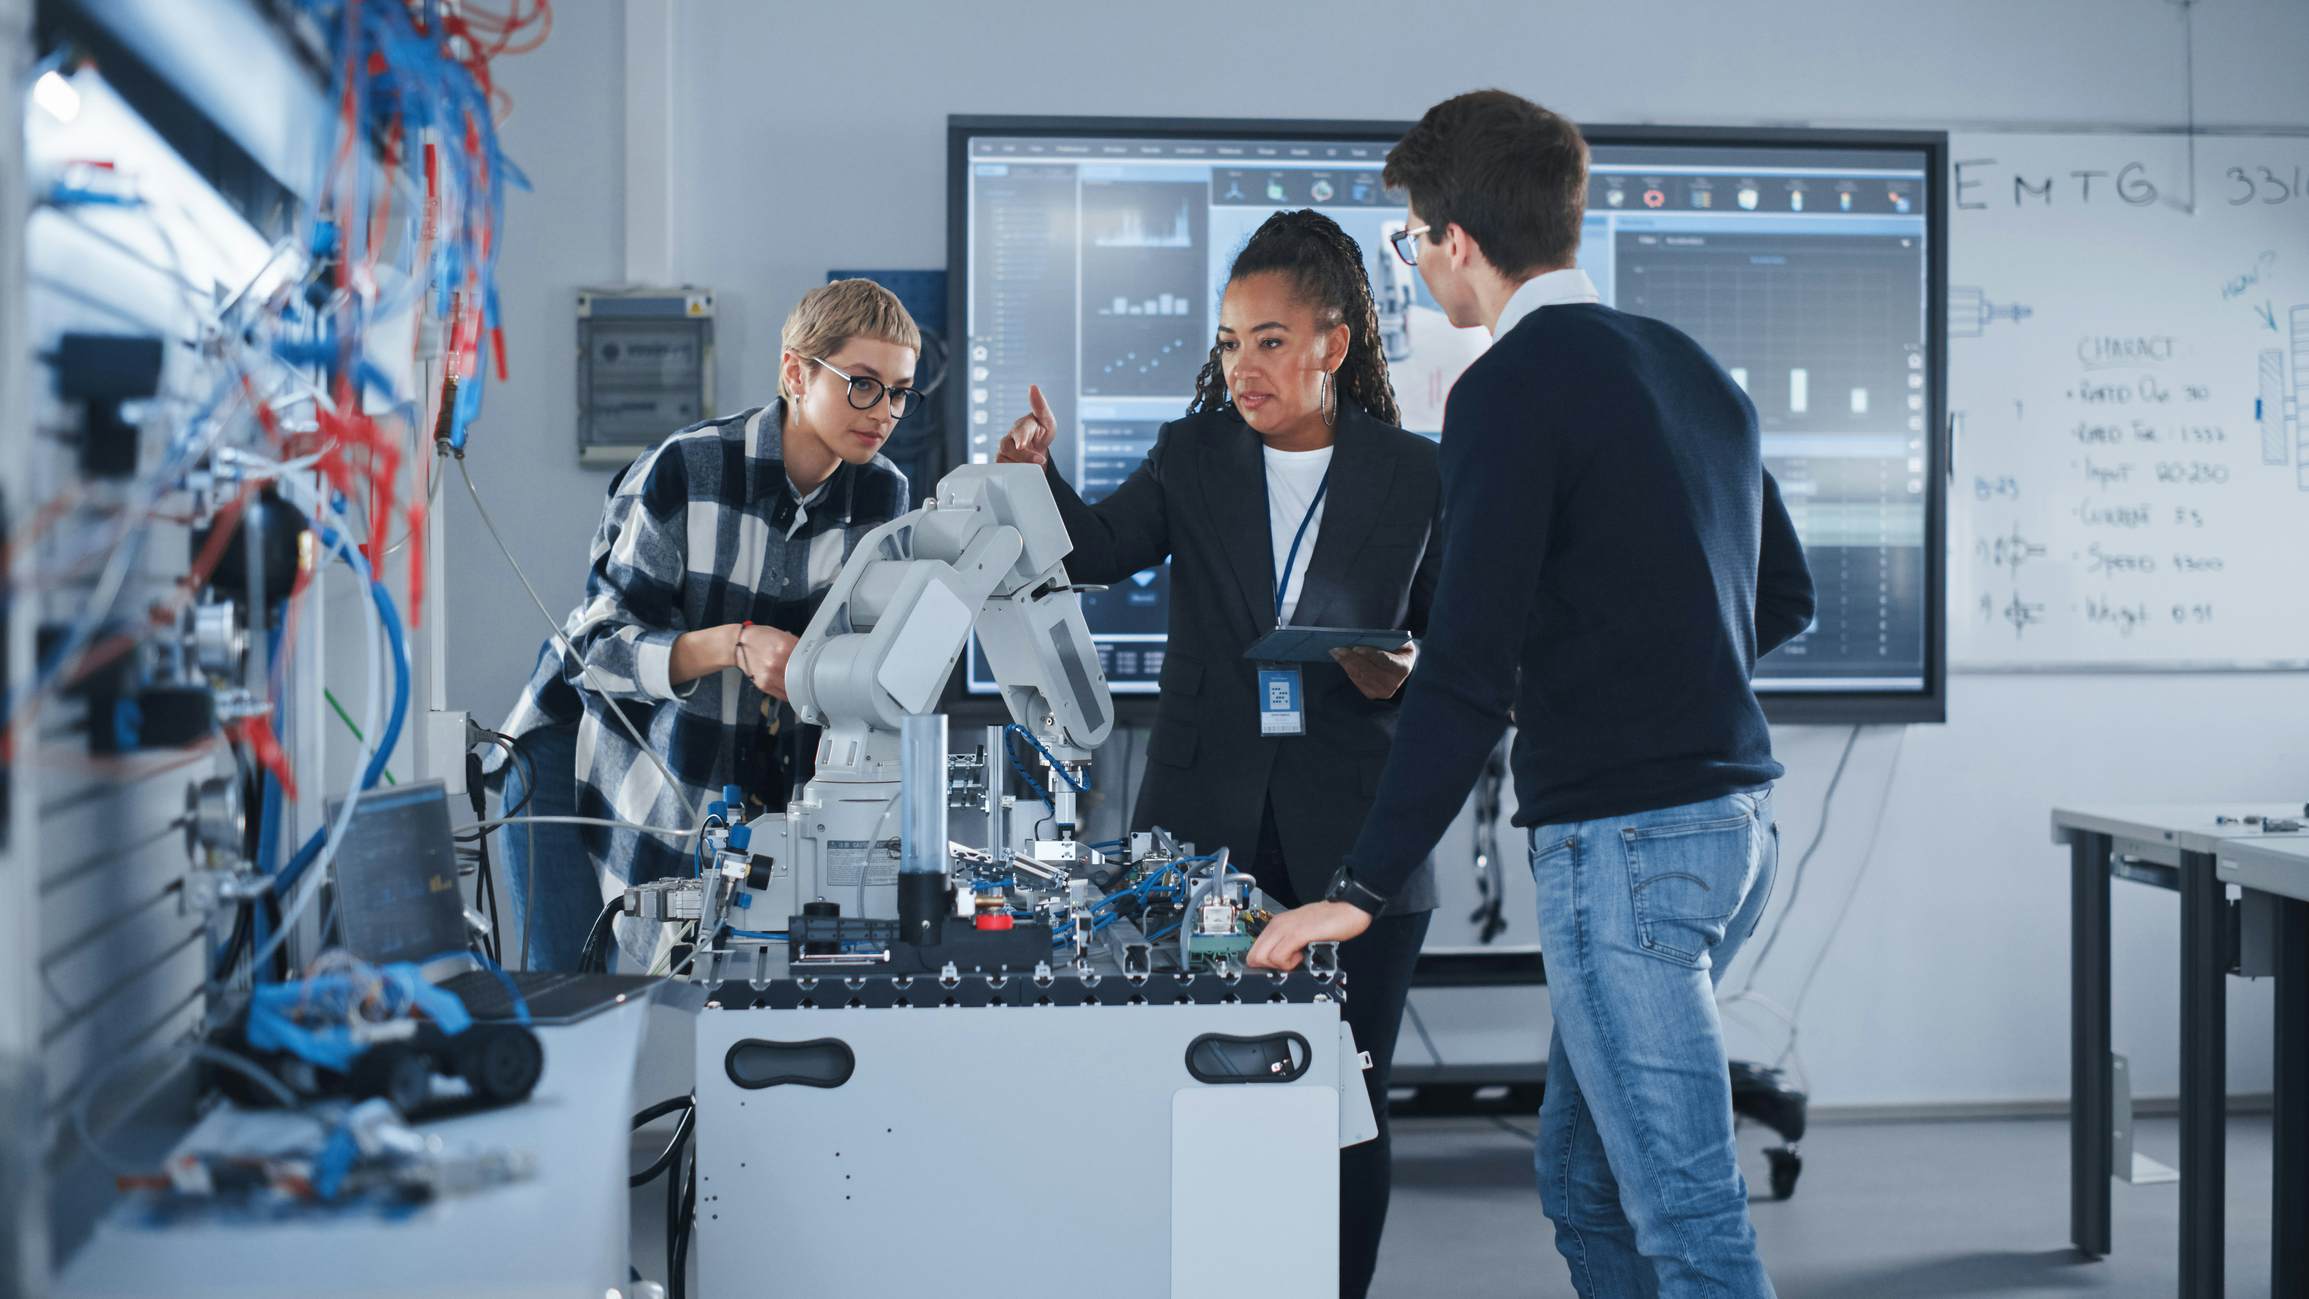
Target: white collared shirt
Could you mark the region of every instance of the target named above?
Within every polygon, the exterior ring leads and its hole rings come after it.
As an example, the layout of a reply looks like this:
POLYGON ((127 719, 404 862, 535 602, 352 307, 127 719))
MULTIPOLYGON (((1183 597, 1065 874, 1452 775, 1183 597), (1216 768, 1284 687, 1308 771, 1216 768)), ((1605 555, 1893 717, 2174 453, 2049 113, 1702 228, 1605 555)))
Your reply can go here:
POLYGON ((1577 303, 1592 304, 1600 302, 1600 296, 1589 276, 1583 270, 1573 267, 1551 271, 1534 277, 1520 285, 1505 305, 1492 331, 1494 338, 1503 337, 1527 316, 1542 307, 1577 303))

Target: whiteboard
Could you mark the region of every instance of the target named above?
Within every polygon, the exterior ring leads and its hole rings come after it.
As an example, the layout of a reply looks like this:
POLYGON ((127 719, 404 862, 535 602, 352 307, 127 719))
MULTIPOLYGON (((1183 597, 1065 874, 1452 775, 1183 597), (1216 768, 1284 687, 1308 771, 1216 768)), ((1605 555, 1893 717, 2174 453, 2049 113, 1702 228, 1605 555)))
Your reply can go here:
POLYGON ((1956 668, 2248 668, 2309 666, 2309 260, 2309 139, 1977 134, 1950 140, 1950 661, 1956 668))

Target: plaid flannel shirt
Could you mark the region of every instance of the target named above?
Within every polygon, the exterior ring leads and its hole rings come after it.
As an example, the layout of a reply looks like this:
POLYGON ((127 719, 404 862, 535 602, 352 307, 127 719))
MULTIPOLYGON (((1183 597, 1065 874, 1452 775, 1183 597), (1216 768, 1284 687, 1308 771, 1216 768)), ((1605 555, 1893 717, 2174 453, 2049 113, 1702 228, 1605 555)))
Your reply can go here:
MULTIPOLYGON (((743 776, 761 771, 759 746, 775 744, 777 730, 799 741, 793 716, 732 667, 677 686, 670 681, 671 648, 685 632, 745 621, 801 634, 859 538, 907 509, 907 478, 881 455, 865 465, 844 464, 807 498, 797 497, 782 464, 783 401, 682 430, 636 461, 615 485, 593 542, 585 599, 562 625, 574 659, 548 639, 524 694, 500 729, 514 739, 543 726, 577 721, 578 814, 677 829, 695 828, 682 795, 701 810, 732 782, 760 791, 743 776), (679 782, 677 792, 608 711, 621 708, 679 782)), ((582 834, 606 896, 629 883, 691 872, 690 845, 633 830, 586 826, 582 834)))

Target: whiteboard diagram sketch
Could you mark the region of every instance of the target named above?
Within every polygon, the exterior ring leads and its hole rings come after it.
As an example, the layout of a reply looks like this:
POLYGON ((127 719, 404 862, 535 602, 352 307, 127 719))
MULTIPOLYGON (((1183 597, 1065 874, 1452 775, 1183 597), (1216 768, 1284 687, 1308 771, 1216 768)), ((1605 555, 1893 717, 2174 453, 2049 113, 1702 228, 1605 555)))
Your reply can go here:
MULTIPOLYGON (((2297 489, 2309 494, 2309 403, 2309 304, 2295 305, 2287 316, 2290 335, 2290 378, 2288 382, 2287 349, 2267 347, 2259 353, 2255 409, 2263 465, 2292 468, 2297 489)), ((2274 329, 2274 311, 2265 317, 2274 329)))
POLYGON ((2296 482, 2299 490, 2309 493, 2309 419, 2304 418, 2309 415, 2309 304, 2295 306, 2290 313, 2292 352, 2292 388, 2285 406, 2285 425, 2292 435, 2296 451, 2296 482))
POLYGON ((2260 352, 2256 416, 2260 431, 2263 464, 2286 467, 2291 461, 2297 417, 2288 417, 2294 403, 2287 390, 2285 356, 2283 349, 2269 348, 2260 352))
POLYGON ((1948 330, 1950 338, 1973 338, 1982 336, 1987 326, 1998 319, 2019 323, 2033 314, 2033 308, 2023 304, 1999 304, 1990 301, 1979 286, 1950 286, 1948 293, 1948 330))
POLYGON ((2305 139, 2143 137, 1979 134, 1952 138, 1948 309, 1951 460, 1949 651, 1953 667, 1974 670, 2309 668, 2309 605, 2267 596, 2298 584, 2292 567, 2309 540, 2309 155, 2305 139))

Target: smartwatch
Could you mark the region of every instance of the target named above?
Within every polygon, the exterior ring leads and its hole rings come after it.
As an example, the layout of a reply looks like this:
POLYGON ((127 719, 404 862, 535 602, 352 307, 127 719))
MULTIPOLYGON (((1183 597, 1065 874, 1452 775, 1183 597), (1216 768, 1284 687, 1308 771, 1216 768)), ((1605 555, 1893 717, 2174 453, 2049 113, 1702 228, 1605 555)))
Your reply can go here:
POLYGON ((1331 902, 1346 902, 1376 917, 1384 911, 1389 899, 1357 880, 1349 866, 1341 865, 1335 872, 1322 899, 1331 902))

